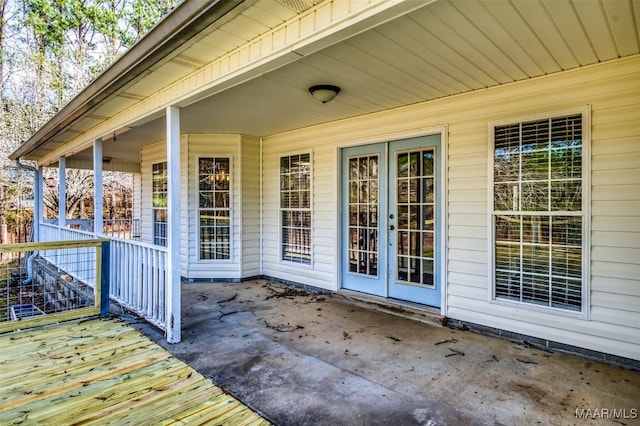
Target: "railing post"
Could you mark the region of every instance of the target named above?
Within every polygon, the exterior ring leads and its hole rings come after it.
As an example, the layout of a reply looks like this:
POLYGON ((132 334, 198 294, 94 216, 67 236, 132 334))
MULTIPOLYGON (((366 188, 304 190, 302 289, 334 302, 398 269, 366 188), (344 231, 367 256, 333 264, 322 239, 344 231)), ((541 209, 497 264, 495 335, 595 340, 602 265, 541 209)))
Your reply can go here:
POLYGON ((34 209, 32 227, 33 241, 37 242, 41 241, 40 230, 40 224, 43 219, 43 167, 39 166, 34 174, 34 209))
POLYGON ((103 234, 103 178, 102 174, 103 152, 103 148, 102 139, 95 139, 93 145, 93 161, 94 183, 94 223, 93 232, 96 234, 103 234))
POLYGON ((110 242, 106 241, 101 244, 101 258, 100 297, 100 316, 105 316, 109 314, 110 292, 110 242))
POLYGON ((66 211, 67 207, 66 198, 66 156, 60 156, 58 162, 58 204, 59 208, 58 215, 58 225, 60 229, 66 227, 66 211))
POLYGON ((178 343, 181 339, 181 295, 180 262, 181 255, 180 244, 180 142, 180 108, 169 105, 166 109, 167 162, 168 175, 167 232, 167 290, 165 294, 166 301, 167 342, 172 343, 178 343))

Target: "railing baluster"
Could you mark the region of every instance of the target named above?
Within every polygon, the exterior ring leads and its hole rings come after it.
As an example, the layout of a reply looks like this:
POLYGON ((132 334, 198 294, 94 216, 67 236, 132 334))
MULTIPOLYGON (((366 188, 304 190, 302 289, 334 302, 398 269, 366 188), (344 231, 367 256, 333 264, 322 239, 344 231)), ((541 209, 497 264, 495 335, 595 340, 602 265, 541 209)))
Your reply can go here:
MULTIPOLYGON (((154 253, 152 257, 152 261, 150 267, 150 272, 149 276, 150 278, 149 283, 151 287, 155 290, 157 281, 157 276, 156 272, 158 268, 158 253, 154 253)), ((161 299, 158 293, 158 304, 155 311, 153 316, 157 319, 161 321, 161 299)))
POLYGON ((141 280, 144 286, 147 290, 146 305, 146 314, 152 317, 153 313, 153 307, 155 306, 153 296, 154 291, 152 286, 148 285, 147 281, 145 279, 148 275, 148 269, 150 254, 151 250, 147 248, 143 248, 143 252, 141 274, 141 280))
POLYGON ((112 293, 117 301, 162 329, 166 329, 165 301, 166 269, 166 258, 167 254, 165 248, 127 239, 112 239, 114 244, 111 255, 113 264, 115 269, 112 275, 112 287, 119 290, 112 293))
POLYGON ((136 293, 133 281, 133 272, 134 268, 131 261, 132 260, 131 255, 132 247, 128 245, 126 247, 126 254, 125 258, 126 260, 125 265, 126 263, 127 276, 126 281, 128 284, 128 300, 134 309, 136 308, 135 299, 135 293, 136 293))
POLYGON ((131 262, 134 266, 132 269, 132 281, 136 290, 136 306, 140 312, 144 312, 143 301, 144 287, 140 285, 138 278, 138 269, 140 264, 139 253, 139 246, 132 246, 132 262, 131 262))

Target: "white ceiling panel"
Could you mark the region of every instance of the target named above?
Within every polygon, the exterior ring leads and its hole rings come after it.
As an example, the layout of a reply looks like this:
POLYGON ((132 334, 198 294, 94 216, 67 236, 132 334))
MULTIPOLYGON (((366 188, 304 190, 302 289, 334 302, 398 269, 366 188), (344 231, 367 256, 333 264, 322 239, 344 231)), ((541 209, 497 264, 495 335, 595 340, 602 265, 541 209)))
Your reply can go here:
POLYGON ((545 1, 544 4, 554 24, 562 35, 562 39, 557 41, 566 43, 573 54, 577 59, 580 65, 583 65, 597 62, 598 58, 591 44, 586 32, 572 3, 567 2, 549 1, 545 1))
POLYGON ((274 28, 287 20, 292 18, 298 14, 295 11, 274 0, 262 0, 256 4, 253 8, 249 8, 244 14, 251 19, 259 21, 270 28, 274 28))
POLYGON ((592 31, 587 31, 587 36, 590 43, 595 51, 599 61, 610 60, 618 57, 618 53, 612 33, 609 30, 609 23, 602 3, 593 1, 575 1, 572 3, 575 8, 583 27, 587 29, 599 28, 606 29, 605 31, 600 31, 594 36, 592 31))
POLYGON ((516 1, 514 4, 527 24, 533 31, 563 70, 574 68, 580 65, 577 59, 562 36, 548 12, 543 3, 536 1, 516 1))
MULTIPOLYGON (((477 17, 474 10, 469 19, 458 10, 456 5, 461 3, 443 3, 428 8, 442 21, 436 24, 445 40, 449 40, 457 46, 457 50, 481 67, 498 82, 503 83, 528 77, 520 67, 506 54, 495 45, 485 33, 488 24, 477 17)), ((468 2, 472 5, 475 5, 477 10, 481 10, 483 5, 479 2, 468 2)))
POLYGON ((634 20, 637 15, 637 10, 640 5, 638 2, 623 1, 604 1, 603 4, 609 23, 609 27, 612 33, 617 46, 618 52, 620 56, 625 56, 637 53, 639 48, 638 31, 638 27, 634 20), (636 10, 634 13, 634 7, 636 10))
MULTIPOLYGON (((489 11, 493 18, 493 24, 488 19, 483 26, 491 28, 496 25, 503 28, 508 33, 508 37, 512 40, 512 44, 503 46, 505 53, 512 56, 515 60, 520 59, 520 62, 530 76, 546 74, 561 71, 560 66, 540 39, 528 24, 526 20, 511 2, 505 1, 488 1, 481 4, 489 11), (531 57, 534 64, 527 66, 528 60, 521 61, 522 53, 518 53, 519 49, 527 56, 531 57)), ((456 4, 463 5, 463 1, 456 4)))
POLYGON ((114 98, 109 102, 102 105, 94 110, 93 113, 100 116, 112 117, 122 111, 135 104, 140 101, 131 98, 118 96, 118 97, 114 98))
MULTIPOLYGON (((501 79, 506 81, 508 77, 505 73, 492 64, 466 40, 446 23, 437 18, 431 11, 431 6, 410 15, 410 18, 420 25, 424 31, 420 34, 416 34, 417 40, 428 40, 431 46, 436 50, 436 54, 450 58, 459 68, 467 70, 473 77, 479 81, 482 87, 492 86, 499 83, 501 79)), ((384 27, 379 30, 384 33, 384 27)))
POLYGON ((237 38, 238 40, 247 41, 251 40, 271 29, 268 25, 265 25, 261 22, 253 19, 246 15, 246 13, 242 13, 231 22, 220 27, 227 33, 237 38))
POLYGON ((449 76, 453 81, 449 82, 453 88, 457 87, 459 92, 486 87, 481 79, 488 79, 487 74, 477 75, 482 72, 468 60, 453 49, 444 44, 434 35, 416 21, 416 17, 403 17, 392 24, 388 24, 378 31, 391 39, 404 46, 410 52, 435 68, 440 72, 449 76))
MULTIPOLYGON (((524 47, 528 43, 535 39, 533 33, 529 31, 526 25, 518 24, 514 27, 507 25, 502 25, 510 22, 501 16, 498 20, 487 7, 486 3, 466 1, 468 2, 456 2, 453 6, 459 10, 470 23, 483 22, 482 29, 478 28, 478 31, 483 33, 499 51, 499 56, 506 56, 511 59, 521 73, 531 76, 531 72, 535 75, 544 73, 539 64, 534 60, 528 48, 524 47), (509 30, 514 30, 522 37, 526 37, 526 40, 517 40, 509 30)), ((508 3, 496 2, 491 2, 491 5, 502 5, 503 10, 499 13, 504 13, 505 5, 509 8, 507 12, 513 17, 515 11, 508 3)))
POLYGON ((423 59, 422 55, 417 55, 406 49, 404 45, 376 31, 372 31, 365 37, 357 37, 348 43, 373 55, 380 51, 396 52, 397 57, 391 59, 403 60, 401 66, 394 62, 391 62, 386 65, 394 68, 391 73, 393 78, 399 78, 403 74, 412 79, 420 82, 419 85, 423 86, 426 93, 431 93, 430 97, 438 97, 443 96, 453 91, 465 90, 464 86, 439 69, 434 66, 427 60, 423 59))

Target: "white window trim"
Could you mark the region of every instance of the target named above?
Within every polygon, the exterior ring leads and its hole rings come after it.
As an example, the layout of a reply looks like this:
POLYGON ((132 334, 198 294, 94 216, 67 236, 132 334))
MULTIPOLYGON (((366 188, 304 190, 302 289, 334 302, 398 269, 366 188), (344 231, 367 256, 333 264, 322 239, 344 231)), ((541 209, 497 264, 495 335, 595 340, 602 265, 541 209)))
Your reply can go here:
POLYGON ((314 251, 314 228, 313 224, 314 216, 314 166, 314 162, 313 149, 305 150, 288 153, 286 154, 282 153, 277 156, 278 181, 277 185, 278 191, 277 209, 278 215, 278 259, 280 264, 291 266, 296 268, 313 269, 315 260, 314 251), (283 157, 289 157, 299 155, 305 155, 309 154, 309 160, 311 165, 310 169, 311 173, 310 180, 310 192, 309 196, 310 204, 310 219, 311 223, 310 232, 310 242, 311 258, 309 263, 295 262, 290 260, 284 259, 282 250, 283 240, 283 226, 282 215, 283 209, 280 204, 281 188, 280 179, 281 175, 280 168, 280 162, 283 157))
POLYGON ((195 160, 194 173, 195 186, 194 190, 195 198, 195 217, 194 221, 196 230, 196 249, 195 258, 197 263, 206 264, 231 264, 235 263, 234 258, 234 240, 235 242, 234 227, 235 203, 234 196, 235 181, 234 166, 234 157, 230 154, 201 154, 196 156, 195 160), (230 180, 229 197, 230 213, 229 230, 230 234, 229 249, 230 255, 229 259, 200 259, 200 238, 201 234, 200 219, 200 213, 201 209, 199 205, 199 163, 201 158, 229 158, 229 170, 230 180))
POLYGON ((487 166, 488 174, 487 204, 488 252, 489 263, 488 272, 488 301, 493 304, 560 316, 589 320, 591 315, 591 293, 590 273, 591 255, 591 159, 591 105, 586 106, 509 118, 489 122, 488 129, 488 145, 487 166), (495 255, 494 251, 495 241, 495 227, 493 222, 494 212, 494 129, 499 126, 517 123, 556 118, 577 114, 582 114, 582 185, 583 189, 582 206, 582 278, 582 302, 581 311, 572 311, 560 308, 541 306, 536 304, 499 299, 495 298, 495 255))

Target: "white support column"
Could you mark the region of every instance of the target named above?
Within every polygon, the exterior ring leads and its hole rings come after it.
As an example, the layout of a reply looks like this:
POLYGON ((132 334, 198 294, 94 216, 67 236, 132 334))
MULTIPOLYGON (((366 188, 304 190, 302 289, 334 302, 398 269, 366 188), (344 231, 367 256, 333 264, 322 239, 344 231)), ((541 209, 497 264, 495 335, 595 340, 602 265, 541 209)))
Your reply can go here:
POLYGON ((59 167, 58 172, 58 203, 59 207, 58 218, 58 225, 60 229, 66 227, 66 211, 67 207, 66 202, 66 156, 60 156, 58 163, 59 167))
POLYGON ((41 241, 40 234, 40 223, 43 218, 43 167, 39 166, 34 174, 34 199, 33 228, 33 241, 37 242, 41 241))
POLYGON ((167 283, 166 317, 168 322, 167 327, 167 342, 172 343, 178 343, 181 339, 181 292, 180 259, 181 252, 180 239, 180 108, 169 105, 166 109, 167 164, 168 179, 167 210, 167 283))
POLYGON ((103 160, 102 139, 95 139, 93 145, 93 161, 94 183, 94 227, 93 232, 103 234, 103 187, 102 164, 103 160))

